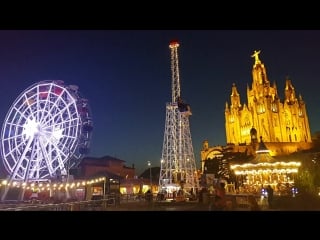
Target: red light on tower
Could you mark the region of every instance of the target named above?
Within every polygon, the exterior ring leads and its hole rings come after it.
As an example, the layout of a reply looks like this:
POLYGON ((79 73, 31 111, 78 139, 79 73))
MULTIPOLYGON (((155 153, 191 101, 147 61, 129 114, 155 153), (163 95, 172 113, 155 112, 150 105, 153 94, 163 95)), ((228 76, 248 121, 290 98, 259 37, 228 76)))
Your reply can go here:
POLYGON ((179 42, 176 40, 171 40, 169 46, 169 48, 179 47, 179 42))

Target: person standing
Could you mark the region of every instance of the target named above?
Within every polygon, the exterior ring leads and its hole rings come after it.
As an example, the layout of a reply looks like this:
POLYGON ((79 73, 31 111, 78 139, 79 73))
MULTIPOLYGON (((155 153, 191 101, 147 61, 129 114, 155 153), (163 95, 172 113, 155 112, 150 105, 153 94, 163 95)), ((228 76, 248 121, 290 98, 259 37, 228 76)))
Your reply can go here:
POLYGON ((215 206, 217 210, 224 210, 226 207, 226 195, 225 184, 224 182, 220 182, 216 188, 215 191, 216 192, 215 199, 215 206))
POLYGON ((268 184, 267 191, 268 197, 267 195, 268 204, 269 208, 272 208, 273 207, 272 203, 273 205, 273 189, 270 184, 269 186, 268 184))

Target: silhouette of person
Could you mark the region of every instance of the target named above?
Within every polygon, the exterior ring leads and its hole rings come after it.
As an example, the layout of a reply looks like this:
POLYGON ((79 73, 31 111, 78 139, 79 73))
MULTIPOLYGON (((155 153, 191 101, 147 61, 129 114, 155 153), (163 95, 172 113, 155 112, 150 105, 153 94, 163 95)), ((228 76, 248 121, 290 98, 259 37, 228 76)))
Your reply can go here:
POLYGON ((220 182, 216 188, 215 205, 216 209, 220 210, 224 210, 226 207, 226 196, 225 184, 224 182, 220 182))
POLYGON ((272 208, 273 198, 273 189, 269 184, 267 188, 267 190, 266 188, 268 195, 268 199, 267 197, 269 208, 272 208))

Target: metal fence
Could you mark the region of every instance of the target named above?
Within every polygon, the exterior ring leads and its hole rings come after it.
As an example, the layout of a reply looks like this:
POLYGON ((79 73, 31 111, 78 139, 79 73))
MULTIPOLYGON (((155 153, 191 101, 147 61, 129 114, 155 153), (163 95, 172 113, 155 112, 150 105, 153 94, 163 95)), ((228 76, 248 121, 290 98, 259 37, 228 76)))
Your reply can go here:
POLYGON ((12 202, 3 202, 0 206, 0 211, 102 211, 112 207, 114 207, 120 204, 119 197, 113 194, 114 195, 106 195, 105 198, 99 200, 79 201, 59 203, 35 203, 29 202, 31 203, 21 202, 21 203, 10 201, 12 202))

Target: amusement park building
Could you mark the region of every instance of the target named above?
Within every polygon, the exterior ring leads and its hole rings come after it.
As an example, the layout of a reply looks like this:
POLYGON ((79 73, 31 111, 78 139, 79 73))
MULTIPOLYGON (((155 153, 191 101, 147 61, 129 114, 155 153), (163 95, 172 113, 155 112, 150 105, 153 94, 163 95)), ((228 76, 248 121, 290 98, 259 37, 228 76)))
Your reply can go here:
POLYGON ((134 178, 135 174, 135 170, 134 166, 130 167, 127 167, 124 160, 122 160, 109 156, 106 156, 98 158, 92 157, 87 157, 83 158, 83 159, 79 165, 79 169, 81 177, 88 178, 94 176, 100 173, 102 174, 108 172, 106 173, 111 173, 116 176, 120 179, 125 178, 134 178))
MULTIPOLYGON (((88 157, 84 158, 79 165, 78 172, 78 176, 81 178, 88 179, 94 177, 106 177, 107 182, 117 181, 120 192, 124 194, 136 194, 141 191, 144 193, 150 188, 149 170, 145 170, 148 174, 144 177, 140 176, 139 179, 135 174, 135 170, 134 165, 131 167, 126 166, 124 160, 118 159, 114 157, 109 156, 105 156, 100 158, 88 157)), ((99 193, 99 195, 102 190, 102 183, 98 183, 91 186, 90 192, 94 193, 95 191, 99 193)), ((154 173, 156 169, 152 169, 152 183, 156 182, 155 175, 158 181, 159 177, 154 173)), ((157 190, 156 185, 152 184, 153 191, 157 190)))
POLYGON ((121 186, 121 182, 127 179, 134 179, 135 174, 135 170, 134 166, 130 167, 125 165, 125 161, 114 157, 108 156, 104 156, 99 158, 93 157, 87 157, 83 158, 77 168, 73 170, 72 175, 77 179, 86 179, 99 178, 103 177, 105 179, 104 182, 97 182, 86 187, 84 191, 86 196, 84 197, 88 200, 90 199, 95 195, 101 195, 109 193, 114 192, 118 193, 121 186))
MULTIPOLYGON (((253 65, 252 74, 252 83, 251 88, 247 85, 247 103, 241 104, 240 95, 235 84, 233 84, 231 93, 230 106, 227 101, 225 108, 225 125, 227 145, 234 152, 244 152, 250 155, 254 155, 258 145, 258 138, 262 137, 266 146, 270 151, 271 156, 275 156, 288 155, 295 152, 312 148, 312 142, 308 117, 305 103, 300 95, 297 97, 295 88, 288 77, 285 82, 284 101, 280 100, 276 83, 271 84, 267 76, 266 66, 259 59, 260 51, 255 51, 252 56, 255 60, 253 65)), ((209 147, 208 141, 205 141, 201 153, 202 168, 204 165, 205 160, 214 158, 221 153, 214 147, 209 147)))

